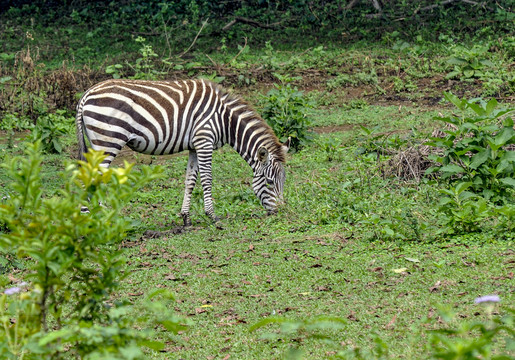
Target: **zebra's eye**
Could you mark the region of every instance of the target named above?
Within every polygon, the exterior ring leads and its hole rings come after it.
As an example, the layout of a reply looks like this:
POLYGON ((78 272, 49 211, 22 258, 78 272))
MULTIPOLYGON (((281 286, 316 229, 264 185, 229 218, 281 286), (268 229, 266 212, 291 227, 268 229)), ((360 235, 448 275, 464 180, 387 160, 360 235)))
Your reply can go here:
POLYGON ((268 185, 273 185, 273 180, 268 178, 267 177, 266 181, 268 185))

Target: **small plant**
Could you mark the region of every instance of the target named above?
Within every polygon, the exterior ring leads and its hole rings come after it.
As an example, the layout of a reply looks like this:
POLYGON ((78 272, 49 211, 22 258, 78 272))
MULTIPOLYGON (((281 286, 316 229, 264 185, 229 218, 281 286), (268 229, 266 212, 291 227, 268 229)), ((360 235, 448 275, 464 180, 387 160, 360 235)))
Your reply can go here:
POLYGON ((146 44, 146 39, 140 36, 139 36, 134 40, 142 46, 139 50, 141 57, 137 59, 133 67, 135 71, 135 75, 130 78, 137 79, 156 80, 161 73, 155 69, 154 60, 158 55, 154 51, 151 45, 146 44))
MULTIPOLYGON (((507 308, 506 313, 503 317, 493 316, 493 311, 496 303, 500 301, 498 295, 488 295, 475 299, 476 304, 484 305, 488 320, 481 322, 463 322, 454 327, 429 331, 429 340, 427 346, 430 350, 434 359, 451 360, 461 360, 490 359, 502 360, 503 359, 512 359, 509 353, 515 343, 515 310, 507 308), (491 346, 496 342, 502 341, 504 336, 507 345, 505 351, 501 353, 494 353, 491 346)), ((447 309, 441 308, 439 312, 440 317, 445 323, 450 323, 454 320, 455 316, 452 312, 447 309)))
POLYGON ((342 141, 337 138, 333 137, 319 137, 318 141, 318 144, 322 149, 326 153, 328 161, 332 161, 336 159, 340 150, 341 142, 342 141))
POLYGON ((262 114, 264 118, 272 128, 281 141, 285 141, 291 137, 291 149, 298 150, 312 141, 313 137, 311 130, 311 121, 306 113, 312 107, 311 103, 297 87, 292 87, 290 83, 296 79, 287 76, 283 76, 279 74, 274 74, 281 82, 281 84, 274 84, 275 88, 269 91, 263 101, 262 108, 263 106, 262 114))
POLYGON ((397 93, 403 92, 405 91, 412 92, 417 90, 418 88, 416 84, 408 77, 406 78, 402 78, 395 76, 392 78, 393 86, 393 90, 397 93))
POLYGON ((361 146, 357 150, 358 155, 372 155, 377 157, 385 155, 391 154, 393 150, 398 150, 406 145, 408 141, 396 134, 391 134, 382 132, 383 128, 379 126, 370 129, 360 125, 361 134, 362 138, 360 140, 361 146))
POLYGON ((63 147, 62 138, 72 132, 73 120, 74 119, 65 117, 66 110, 57 110, 55 114, 47 114, 39 117, 35 126, 32 131, 31 135, 29 137, 29 141, 33 143, 39 140, 42 145, 42 151, 46 153, 54 153, 61 154, 63 151, 63 147))
POLYGON ((112 65, 108 65, 106 68, 105 72, 110 75, 115 79, 119 79, 123 77, 123 67, 125 67, 121 64, 114 64, 112 65))
POLYGON ((364 99, 356 98, 358 99, 353 99, 348 102, 348 103, 343 105, 344 108, 347 109, 364 109, 368 107, 369 105, 369 103, 364 99))
POLYGON ((378 77, 374 68, 369 72, 361 72, 353 74, 340 74, 334 78, 327 81, 327 87, 329 91, 335 90, 344 86, 354 86, 362 84, 367 84, 378 85, 378 77))
MULTIPOLYGON (((134 40, 141 46, 139 50, 140 57, 136 59, 133 64, 126 61, 125 66, 120 63, 108 65, 105 70, 105 73, 110 75, 115 79, 123 78, 127 75, 126 66, 133 70, 134 74, 130 78, 134 79, 157 80, 159 76, 164 74, 163 72, 156 69, 155 61, 158 56, 151 45, 146 43, 146 39, 140 36, 139 36, 134 40)), ((172 68, 173 63, 166 61, 161 61, 172 68)))
POLYGON ((463 49, 456 55, 450 57, 447 63, 454 66, 454 70, 447 74, 446 78, 450 79, 458 77, 466 79, 473 78, 483 78, 485 74, 485 71, 496 66, 484 56, 488 50, 488 46, 475 46, 471 49, 463 49))
POLYGON ((451 187, 448 189, 441 189, 440 191, 444 196, 440 199, 439 210, 443 217, 445 227, 447 232, 452 233, 463 233, 474 232, 480 230, 480 225, 481 221, 491 216, 492 214, 485 199, 471 192, 466 190, 473 185, 469 182, 461 182, 455 187, 451 187))
MULTIPOLYGON (((346 322, 345 320, 338 317, 327 317, 321 316, 306 320, 295 320, 277 316, 266 318, 251 326, 249 331, 255 331, 269 325, 278 324, 280 328, 278 333, 267 333, 263 335, 263 338, 271 340, 276 339, 303 336, 307 338, 313 338, 322 340, 327 343, 336 344, 336 342, 329 336, 324 334, 324 330, 342 329, 346 322)), ((303 359, 303 350, 295 346, 292 346, 288 351, 285 358, 292 360, 303 359)))

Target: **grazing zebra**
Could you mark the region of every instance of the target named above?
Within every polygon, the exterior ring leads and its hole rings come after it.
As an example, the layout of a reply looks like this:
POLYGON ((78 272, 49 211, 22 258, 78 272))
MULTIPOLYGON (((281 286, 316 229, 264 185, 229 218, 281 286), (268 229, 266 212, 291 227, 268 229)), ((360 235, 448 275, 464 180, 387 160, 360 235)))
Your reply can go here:
POLYGON ((80 159, 84 159, 83 153, 88 152, 84 134, 88 138, 92 148, 108 155, 101 166, 108 167, 125 144, 139 153, 160 155, 171 154, 189 150, 184 196, 181 212, 185 227, 191 225, 190 214, 191 197, 199 172, 203 191, 205 212, 214 222, 218 220, 214 212, 211 194, 212 176, 211 166, 213 151, 229 143, 247 162, 254 171, 253 189, 262 204, 269 212, 273 212, 282 198, 285 175, 284 164, 290 141, 281 144, 270 127, 241 99, 232 95, 214 83, 204 80, 162 81, 108 80, 95 85, 85 92, 78 104, 76 120, 80 159))

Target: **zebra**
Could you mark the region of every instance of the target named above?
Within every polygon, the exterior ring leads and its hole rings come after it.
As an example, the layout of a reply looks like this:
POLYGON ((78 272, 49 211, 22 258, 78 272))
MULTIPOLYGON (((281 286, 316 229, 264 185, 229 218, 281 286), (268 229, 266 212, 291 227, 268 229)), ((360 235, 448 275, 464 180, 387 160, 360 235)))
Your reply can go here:
POLYGON ((285 158, 290 146, 290 138, 282 145, 269 125, 241 98, 232 94, 217 84, 203 79, 172 81, 116 80, 104 81, 93 86, 84 93, 77 106, 76 125, 80 159, 84 160, 84 153, 88 151, 85 138, 89 139, 91 149, 103 151, 106 157, 101 166, 108 168, 113 160, 125 145, 138 153, 158 155, 171 154, 189 150, 183 202, 180 213, 185 226, 191 226, 190 211, 191 197, 199 174, 202 187, 205 213, 215 222, 219 220, 214 211, 211 193, 212 181, 212 159, 213 151, 227 144, 233 147, 250 166, 253 171, 253 190, 264 208, 274 214, 279 203, 283 203, 283 189, 285 181, 285 158))

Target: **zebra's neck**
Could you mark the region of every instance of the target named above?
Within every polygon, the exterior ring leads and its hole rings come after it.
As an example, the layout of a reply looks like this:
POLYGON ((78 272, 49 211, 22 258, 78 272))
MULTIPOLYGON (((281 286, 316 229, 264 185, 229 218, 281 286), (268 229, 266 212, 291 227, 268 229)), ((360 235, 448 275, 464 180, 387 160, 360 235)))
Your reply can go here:
POLYGON ((248 109, 247 105, 240 104, 229 118, 228 132, 229 136, 228 142, 241 156, 250 166, 254 171, 258 163, 257 150, 261 147, 265 147, 269 152, 273 153, 276 148, 279 144, 277 139, 268 124, 253 111, 248 109))

